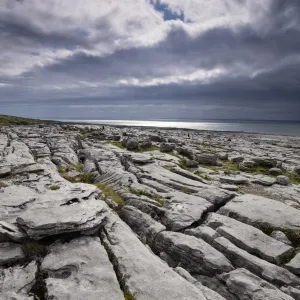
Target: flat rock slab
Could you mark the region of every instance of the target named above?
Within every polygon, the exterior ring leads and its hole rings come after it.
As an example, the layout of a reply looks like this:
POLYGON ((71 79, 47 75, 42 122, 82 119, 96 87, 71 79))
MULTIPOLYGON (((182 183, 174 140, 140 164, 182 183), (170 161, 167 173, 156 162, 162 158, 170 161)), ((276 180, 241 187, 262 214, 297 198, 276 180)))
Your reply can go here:
POLYGON ((55 299, 65 300, 69 300, 71 295, 73 300, 83 300, 81 299, 96 300, 100 299, 107 300, 120 300, 124 298, 123 293, 120 288, 117 278, 107 254, 98 237, 83 237, 75 239, 68 243, 54 245, 49 249, 50 253, 44 258, 41 268, 48 276, 46 282, 48 293, 48 297, 55 299))
POLYGON ((169 229, 173 231, 177 231, 185 228, 189 226, 195 222, 200 220, 203 215, 208 211, 212 211, 214 206, 207 200, 196 195, 190 195, 180 192, 172 192, 174 193, 169 193, 170 199, 166 200, 165 204, 166 210, 165 218, 164 219, 164 223, 167 227, 169 229))
POLYGON ((22 250, 22 245, 13 243, 7 243, 9 242, 5 243, 0 243, 0 265, 11 264, 19 261, 25 258, 25 256, 22 250))
POLYGON ((294 254, 293 248, 275 239, 268 236, 258 229, 254 227, 223 215, 213 213, 210 214, 205 223, 208 226, 212 227, 218 233, 229 240, 237 246, 245 250, 249 253, 254 254, 272 263, 281 264, 294 254))
POLYGON ((37 270, 37 266, 35 262, 32 262, 25 267, 17 266, 2 270, 0 270, 0 284, 1 300, 34 300, 33 295, 32 297, 27 295, 30 290, 35 283, 35 275, 37 270))
POLYGON ((245 269, 237 269, 228 273, 220 275, 219 278, 225 282, 231 292, 238 296, 240 300, 258 299, 265 300, 294 300, 290 295, 285 294, 274 286, 258 277, 253 274, 245 269))
POLYGON ((291 232, 296 234, 300 234, 300 210, 293 208, 278 201, 263 197, 254 195, 247 194, 235 198, 219 210, 218 213, 231 217, 243 222, 259 228, 274 228, 274 230, 281 230, 291 232))
POLYGON ((133 296, 135 300, 160 300, 189 299, 206 300, 205 296, 192 284, 188 282, 170 268, 160 259, 150 251, 146 247, 135 235, 127 225, 116 217, 112 215, 109 222, 105 226, 101 234, 105 247, 110 253, 115 266, 118 270, 120 276, 123 280, 126 292, 133 296))
POLYGON ((220 178, 221 183, 231 184, 235 185, 246 184, 248 183, 248 179, 242 176, 222 176, 224 177, 220 177, 220 178))
POLYGON ((295 274, 299 276, 300 276, 300 253, 297 253, 295 257, 288 263, 285 265, 285 269, 286 268, 295 274))
POLYGON ((265 186, 270 186, 276 183, 276 179, 272 177, 267 176, 263 176, 257 175, 259 176, 255 176, 255 178, 251 181, 254 183, 259 184, 265 186))
POLYGON ((4 189, 4 193, 0 193, 0 216, 10 224, 16 223, 20 227, 33 239, 40 239, 47 236, 71 232, 89 232, 98 228, 104 220, 108 208, 104 202, 97 200, 99 191, 94 185, 80 184, 68 185, 56 191, 47 190, 43 193, 39 193, 32 189, 20 186, 11 186, 4 189))
POLYGON ((165 231, 158 234, 155 240, 154 247, 156 253, 164 252, 174 261, 190 272, 200 274, 213 275, 217 273, 227 272, 233 269, 232 265, 226 257, 220 252, 204 241, 191 236, 180 233, 165 231))

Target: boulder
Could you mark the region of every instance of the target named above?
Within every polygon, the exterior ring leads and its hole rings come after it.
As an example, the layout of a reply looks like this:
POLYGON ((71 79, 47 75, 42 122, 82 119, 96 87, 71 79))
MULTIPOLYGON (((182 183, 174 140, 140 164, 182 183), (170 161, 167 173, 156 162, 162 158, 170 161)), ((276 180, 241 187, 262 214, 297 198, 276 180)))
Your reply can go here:
POLYGON ((156 135, 150 135, 149 137, 150 141, 154 142, 158 142, 158 143, 162 141, 162 138, 160 136, 156 135))
POLYGON ((258 299, 265 300, 293 300, 293 298, 285 294, 274 286, 266 281, 261 279, 245 269, 241 268, 242 269, 237 269, 226 274, 219 275, 219 278, 225 282, 231 292, 238 296, 240 300, 258 299))
POLYGON ((252 159, 255 163, 256 165, 261 166, 268 168, 272 168, 277 166, 277 160, 269 157, 253 157, 252 159))
POLYGON ((48 297, 55 299, 66 300, 70 299, 70 294, 72 299, 85 299, 94 300, 99 299, 116 300, 123 299, 123 294, 120 288, 115 272, 106 252, 98 237, 82 237, 72 240, 68 243, 56 244, 50 247, 48 255, 43 260, 41 267, 42 271, 47 274, 46 282, 48 297))
POLYGON ((126 149, 129 150, 134 151, 138 149, 139 145, 136 139, 132 138, 129 138, 126 142, 126 149))
POLYGON ((192 150, 188 148, 184 147, 177 147, 176 150, 178 153, 179 154, 188 158, 191 160, 195 159, 194 158, 194 155, 192 150))
POLYGON ((219 159, 222 160, 228 160, 228 153, 224 152, 221 152, 217 154, 219 159))
POLYGON ((295 173, 299 175, 300 175, 300 166, 295 166, 294 169, 294 173, 295 173))
POLYGON ((255 162, 251 160, 245 160, 240 163, 239 164, 239 168, 241 171, 250 172, 255 168, 255 162))
POLYGON ((231 162, 237 163, 241 163, 244 159, 245 158, 241 155, 233 155, 235 156, 230 156, 229 159, 231 162))
POLYGON ((199 165, 197 161, 193 160, 187 160, 186 164, 187 168, 198 168, 199 165))
POLYGON ((149 140, 145 140, 141 142, 141 148, 145 149, 146 148, 150 148, 152 146, 152 142, 149 140))
POLYGON ((275 168, 271 168, 269 171, 269 174, 275 176, 281 175, 283 172, 280 168, 274 167, 275 168))
POLYGON ((286 186, 291 184, 289 177, 282 175, 280 175, 276 177, 276 183, 278 183, 278 184, 286 186))
POLYGON ((160 146, 160 152, 168 153, 173 151, 175 149, 175 145, 174 144, 166 143, 161 143, 160 146))
POLYGON ((216 154, 206 153, 200 153, 202 154, 197 154, 195 157, 196 161, 201 164, 216 166, 217 164, 218 156, 216 154))
POLYGON ((292 243, 282 231, 281 231, 276 230, 272 232, 270 236, 275 239, 290 246, 294 245, 292 243))

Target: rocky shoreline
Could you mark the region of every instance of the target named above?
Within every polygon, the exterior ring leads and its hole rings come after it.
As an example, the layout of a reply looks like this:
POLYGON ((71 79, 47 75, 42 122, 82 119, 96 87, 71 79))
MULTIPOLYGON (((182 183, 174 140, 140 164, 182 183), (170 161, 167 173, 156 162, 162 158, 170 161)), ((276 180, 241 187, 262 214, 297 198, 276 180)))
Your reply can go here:
POLYGON ((204 132, 192 130, 89 125, 42 124, 29 126, 0 126, 0 299, 11 300, 124 299, 128 300, 197 299, 209 300, 288 299, 300 300, 300 137, 221 132, 204 132))

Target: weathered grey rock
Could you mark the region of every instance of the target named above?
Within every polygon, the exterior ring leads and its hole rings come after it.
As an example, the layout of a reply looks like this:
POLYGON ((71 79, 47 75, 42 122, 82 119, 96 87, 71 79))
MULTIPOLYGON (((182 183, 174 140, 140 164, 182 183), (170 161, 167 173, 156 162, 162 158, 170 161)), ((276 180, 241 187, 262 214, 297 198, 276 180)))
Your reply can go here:
POLYGON ((230 184, 223 184, 222 183, 221 188, 229 191, 238 191, 238 187, 236 185, 230 184))
POLYGON ((167 199, 165 202, 166 212, 163 218, 164 223, 169 230, 177 231, 183 229, 189 226, 195 222, 200 220, 203 215, 207 212, 213 209, 213 204, 201 197, 196 195, 190 195, 180 192, 174 192, 168 194, 170 199, 167 199))
POLYGON ((34 296, 28 296, 28 293, 35 283, 35 276, 37 269, 36 263, 34 261, 24 267, 25 266, 17 266, 2 270, 0 270, 0 286, 1 300, 34 300, 34 296))
POLYGON ((186 165, 188 168, 198 168, 199 165, 197 161, 193 160, 187 160, 186 165))
POLYGON ((229 288, 231 292, 238 296, 240 300, 258 299, 265 300, 292 300, 293 298, 285 294, 271 284, 261 279, 245 269, 237 269, 226 274, 219 275, 219 278, 224 281, 229 288))
POLYGON ((204 183, 206 183, 208 182, 201 177, 193 173, 179 167, 173 167, 169 169, 171 170, 170 171, 174 173, 178 174, 189 179, 190 179, 204 183))
POLYGON ((149 137, 150 141, 157 142, 161 142, 162 140, 162 138, 160 136, 156 135, 150 135, 149 137))
POLYGON ((244 157, 241 155, 233 155, 235 156, 230 156, 229 159, 231 162, 240 163, 244 160, 244 157))
POLYGON ((180 275, 184 278, 189 282, 191 283, 201 291, 206 298, 208 300, 226 300, 225 298, 220 295, 216 292, 210 289, 205 286, 199 281, 197 280, 193 277, 184 269, 180 267, 176 267, 174 270, 180 275))
POLYGON ((292 287, 288 286, 290 287, 282 287, 280 288, 282 292, 283 291, 286 294, 291 296, 292 298, 296 300, 300 300, 300 286, 297 288, 292 287))
POLYGON ((280 168, 274 167, 275 168, 271 168, 269 171, 269 174, 275 176, 281 175, 283 172, 280 168))
POLYGON ((166 230, 166 227, 152 219, 150 216, 140 211, 137 208, 130 206, 125 205, 120 213, 120 216, 131 228, 140 238, 143 242, 148 244, 151 246, 159 232, 166 230))
POLYGON ((159 258, 149 251, 133 233, 127 225, 113 216, 112 216, 102 232, 102 237, 104 245, 110 253, 114 264, 120 276, 123 280, 125 289, 129 294, 134 295, 135 300, 145 300, 162 299, 166 300, 183 299, 193 299, 206 300, 201 291, 188 282, 170 268, 159 258))
POLYGON ((96 237, 81 237, 68 243, 60 244, 56 244, 50 247, 49 253, 44 259, 41 266, 42 270, 47 273, 48 277, 46 280, 46 284, 49 298, 54 299, 67 300, 71 298, 75 300, 89 299, 103 299, 116 300, 123 299, 123 294, 120 288, 113 266, 109 260, 107 253, 101 243, 100 239, 96 237))
POLYGON ((12 224, 2 221, 0 221, 0 243, 3 242, 15 241, 16 242, 23 242, 27 239, 27 235, 16 226, 12 224))
POLYGON ((217 154, 219 159, 222 160, 228 160, 228 153, 224 152, 221 152, 217 154))
POLYGON ((195 160, 201 164, 211 165, 213 166, 217 165, 218 156, 216 154, 206 153, 200 153, 202 154, 198 154, 195 156, 195 160))
POLYGON ((141 142, 141 148, 144 148, 142 149, 146 148, 150 148, 152 146, 152 142, 149 140, 145 140, 141 142))
POLYGON ((83 168, 83 172, 86 173, 91 173, 97 171, 96 165, 95 165, 94 161, 90 160, 91 159, 87 159, 84 161, 83 168))
POLYGON ((0 178, 3 178, 9 175, 10 175, 11 169, 8 167, 0 167, 0 178))
POLYGON ((179 154, 188 158, 191 160, 195 159, 194 158, 194 155, 192 150, 185 147, 177 147, 176 149, 178 153, 179 154))
POLYGON ((172 152, 175 148, 175 145, 174 144, 166 143, 161 143, 160 146, 160 151, 166 153, 172 152))
POLYGON ((215 230, 210 227, 206 226, 198 226, 198 227, 190 229, 185 230, 185 234, 191 235, 204 240, 205 241, 211 245, 216 237, 220 237, 220 233, 219 235, 215 230))
POLYGON ((251 160, 244 160, 243 162, 239 163, 239 169, 242 171, 249 172, 253 170, 255 166, 255 162, 251 160))
POLYGON ((289 177, 282 175, 280 175, 276 177, 276 183, 278 183, 278 184, 286 186, 290 184, 291 183, 289 177))
POLYGON ((0 266, 2 265, 14 263, 24 259, 25 256, 22 250, 22 246, 20 244, 10 243, 6 242, 8 243, 0 243, 0 266))
POLYGON ((215 229, 217 233, 226 238, 234 244, 240 248, 245 250, 249 253, 256 255, 272 263, 281 264, 293 255, 293 248, 263 233, 263 232, 256 228, 233 219, 219 214, 211 213, 204 224, 214 229, 215 229))
POLYGON ((71 232, 83 232, 81 233, 97 231, 103 222, 109 209, 103 201, 96 200, 95 196, 100 192, 95 186, 83 184, 74 184, 72 188, 66 188, 55 191, 48 191, 42 194, 34 193, 34 201, 26 209, 26 210, 20 213, 16 220, 19 226, 32 238, 37 240, 50 235, 54 235, 71 232))
POLYGON ((286 268, 295 274, 299 276, 300 274, 300 252, 296 254, 296 255, 289 263, 285 264, 285 268, 286 268))
POLYGON ((212 275, 218 273, 227 272, 233 268, 229 261, 225 258, 223 254, 219 252, 203 240, 180 233, 164 231, 157 235, 154 245, 153 245, 156 252, 165 252, 176 262, 182 266, 182 267, 191 272, 201 274, 208 274, 212 275))
POLYGON ((222 183, 233 184, 235 185, 246 184, 248 183, 248 179, 242 176, 237 175, 235 176, 224 176, 220 177, 221 184, 222 183))
POLYGON ((252 182, 258 184, 265 186, 270 186, 276 183, 276 179, 275 179, 272 177, 261 175, 256 175, 254 179, 252 179, 252 182))
POLYGON ((255 164, 260 166, 272 168, 277 166, 277 160, 269 157, 253 157, 252 159, 255 163, 255 164))
POLYGON ((224 237, 218 237, 213 241, 213 246, 227 257, 236 268, 245 268, 257 275, 273 283, 281 286, 286 285, 296 286, 300 284, 300 278, 299 278, 287 270, 283 268, 268 262, 250 254, 247 252, 237 247, 224 237))
POLYGON ((300 234, 300 211, 278 201, 263 197, 254 195, 247 194, 235 198, 219 210, 218 213, 229 216, 238 220, 259 228, 266 228, 264 227, 279 229, 277 228, 296 234, 300 234))
POLYGON ((126 142, 126 149, 129 150, 137 150, 139 145, 138 144, 137 140, 133 138, 129 138, 126 142))
POLYGON ((292 243, 282 231, 281 231, 276 230, 272 232, 270 236, 275 239, 290 246, 294 245, 292 243))
POLYGON ((299 175, 300 175, 300 166, 295 166, 294 169, 294 173, 295 173, 299 175))

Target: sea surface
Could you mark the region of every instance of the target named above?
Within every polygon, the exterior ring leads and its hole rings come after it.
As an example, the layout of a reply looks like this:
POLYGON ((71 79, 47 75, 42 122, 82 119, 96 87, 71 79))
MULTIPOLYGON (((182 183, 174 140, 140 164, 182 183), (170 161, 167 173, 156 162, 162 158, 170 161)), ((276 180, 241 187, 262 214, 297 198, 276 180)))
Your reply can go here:
POLYGON ((200 130, 225 131, 236 132, 262 133, 263 134, 276 134, 283 135, 300 136, 300 122, 292 121, 240 121, 216 120, 194 121, 170 120, 153 120, 149 121, 133 120, 86 120, 62 119, 59 121, 79 122, 108 125, 142 126, 152 127, 173 128, 180 128, 200 130))

